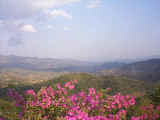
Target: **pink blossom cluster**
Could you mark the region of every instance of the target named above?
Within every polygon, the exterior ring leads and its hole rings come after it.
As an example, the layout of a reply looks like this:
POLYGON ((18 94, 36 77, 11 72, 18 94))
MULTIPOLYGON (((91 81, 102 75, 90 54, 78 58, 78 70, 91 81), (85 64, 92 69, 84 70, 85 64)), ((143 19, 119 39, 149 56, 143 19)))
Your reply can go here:
POLYGON ((37 93, 35 93, 33 89, 25 91, 25 98, 24 98, 15 91, 9 91, 9 95, 13 98, 15 99, 17 107, 24 108, 19 119, 23 119, 27 120, 32 119, 30 118, 35 119, 37 114, 37 117, 41 117, 41 119, 46 120, 128 120, 126 119, 135 120, 155 120, 159 118, 160 118, 160 106, 156 106, 156 110, 153 105, 148 106, 143 108, 145 112, 141 115, 137 116, 132 113, 132 115, 129 115, 129 111, 128 110, 136 105, 135 97, 130 95, 123 95, 120 93, 117 94, 112 96, 107 94, 108 89, 107 88, 105 92, 96 92, 94 88, 89 88, 88 92, 80 91, 79 93, 71 94, 70 93, 71 90, 74 90, 76 82, 78 81, 74 80, 69 82, 68 82, 63 86, 62 86, 58 83, 56 88, 54 91, 52 87, 43 88, 37 93), (28 114, 30 113, 35 113, 33 114, 28 114))
POLYGON ((141 109, 143 110, 140 110, 144 112, 144 114, 136 117, 137 116, 133 116, 132 115, 131 120, 156 120, 160 119, 160 105, 156 106, 156 107, 152 104, 150 104, 150 105, 142 107, 141 109))
POLYGON ((24 102, 24 100, 23 96, 20 95, 17 91, 9 89, 8 94, 8 96, 15 100, 16 104, 16 108, 17 107, 21 106, 24 102))

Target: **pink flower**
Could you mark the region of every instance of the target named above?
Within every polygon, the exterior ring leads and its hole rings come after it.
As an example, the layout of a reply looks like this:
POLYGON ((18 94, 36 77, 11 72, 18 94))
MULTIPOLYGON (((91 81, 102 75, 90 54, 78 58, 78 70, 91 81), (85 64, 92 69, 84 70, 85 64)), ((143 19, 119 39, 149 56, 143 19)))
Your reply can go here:
POLYGON ((159 104, 156 108, 156 110, 160 111, 160 106, 159 104))
POLYGON ((60 89, 61 89, 61 86, 58 82, 57 84, 57 88, 60 89))
POLYGON ((74 85, 70 85, 69 88, 70 90, 74 89, 75 86, 74 85))
POLYGON ((106 91, 110 91, 112 89, 110 88, 106 88, 106 91))
POLYGON ((70 86, 70 82, 67 82, 65 85, 66 89, 67 88, 70 86))
POLYGON ((137 117, 133 116, 132 115, 131 120, 140 120, 140 117, 137 117))
POLYGON ((95 95, 95 89, 93 88, 89 88, 89 96, 94 95, 95 95))
POLYGON ((31 90, 27 90, 25 93, 28 95, 32 95, 35 96, 36 95, 34 91, 35 90, 29 89, 31 90))
MULTIPOLYGON (((88 92, 83 91, 78 93, 73 94, 72 93, 67 91, 74 89, 75 87, 75 83, 78 81, 70 81, 65 84, 63 88, 58 82, 57 87, 58 88, 54 91, 52 87, 44 88, 42 89, 36 94, 32 89, 25 92, 26 95, 25 100, 18 92, 14 91, 9 91, 9 95, 14 99, 17 106, 18 107, 23 108, 18 115, 19 115, 19 119, 24 119, 23 117, 27 116, 26 112, 30 112, 30 110, 38 114, 40 113, 42 115, 40 119, 45 120, 52 120, 56 118, 57 117, 61 119, 70 120, 119 120, 123 119, 136 120, 158 120, 160 117, 160 106, 156 106, 152 104, 143 107, 142 111, 145 111, 139 116, 133 116, 138 114, 132 112, 132 115, 129 119, 128 112, 128 108, 135 105, 136 101, 134 96, 128 95, 123 95, 120 93, 114 95, 114 96, 106 94, 107 93, 101 92, 96 92, 94 88, 89 88, 88 92), (31 97, 27 95, 32 95, 36 97, 31 97), (53 112, 48 112, 51 111, 53 112)), ((3 120, 3 118, 0 118, 0 120, 3 120)))

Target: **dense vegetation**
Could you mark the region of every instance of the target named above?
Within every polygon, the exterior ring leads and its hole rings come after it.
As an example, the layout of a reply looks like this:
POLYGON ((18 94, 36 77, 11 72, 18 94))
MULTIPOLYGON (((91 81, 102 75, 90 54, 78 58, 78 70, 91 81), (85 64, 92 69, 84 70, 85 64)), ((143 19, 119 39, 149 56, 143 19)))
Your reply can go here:
POLYGON ((139 81, 134 79, 130 79, 125 77, 109 76, 96 76, 92 74, 86 73, 72 73, 68 74, 65 74, 54 78, 50 80, 34 84, 27 84, 19 82, 17 84, 10 82, 7 88, 1 88, 0 91, 0 96, 3 96, 7 94, 7 92, 8 88, 14 88, 20 92, 29 89, 33 89, 37 91, 42 87, 45 86, 49 86, 56 87, 54 86, 58 83, 64 84, 66 82, 73 80, 77 80, 79 81, 77 86, 75 90, 78 91, 83 90, 87 90, 87 89, 92 87, 96 89, 97 90, 108 88, 112 88, 112 93, 118 93, 116 92, 135 94, 142 94, 145 92, 150 90, 149 87, 152 88, 152 86, 151 84, 148 88, 148 84, 144 83, 143 81, 139 81))
POLYGON ((97 91, 93 88, 88 88, 88 91, 81 90, 76 92, 72 91, 76 88, 75 84, 76 84, 81 80, 72 80, 62 84, 58 83, 53 89, 51 86, 41 88, 37 93, 33 89, 25 90, 24 94, 20 94, 14 89, 10 89, 8 94, 13 101, 8 101, 0 100, 1 104, 0 105, 0 119, 13 120, 160 120, 160 107, 159 103, 160 89, 159 87, 152 93, 153 99, 149 99, 149 96, 135 96, 127 94, 116 93, 113 95, 110 94, 110 88, 102 89, 97 91))

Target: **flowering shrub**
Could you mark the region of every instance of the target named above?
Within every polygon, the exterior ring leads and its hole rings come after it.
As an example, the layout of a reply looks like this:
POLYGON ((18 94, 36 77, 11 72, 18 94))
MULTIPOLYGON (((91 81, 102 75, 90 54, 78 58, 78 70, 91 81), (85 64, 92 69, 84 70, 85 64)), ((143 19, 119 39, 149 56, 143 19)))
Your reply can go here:
POLYGON ((88 92, 80 91, 81 92, 75 94, 71 94, 74 89, 77 82, 78 81, 75 80, 68 82, 63 86, 57 83, 57 87, 54 91, 52 87, 46 87, 42 88, 39 92, 35 93, 34 90, 26 90, 23 96, 18 94, 18 92, 11 90, 9 92, 9 96, 13 98, 15 100, 15 104, 21 111, 17 114, 19 120, 156 120, 160 119, 160 106, 155 106, 151 104, 148 106, 144 106, 141 108, 143 112, 139 113, 140 114, 135 114, 134 109, 132 112, 131 108, 132 110, 136 104, 136 99, 134 96, 128 95, 123 95, 120 93, 118 93, 112 96, 107 94, 107 92, 111 89, 106 89, 106 90, 102 92, 96 92, 94 88, 90 88, 89 87, 88 92))

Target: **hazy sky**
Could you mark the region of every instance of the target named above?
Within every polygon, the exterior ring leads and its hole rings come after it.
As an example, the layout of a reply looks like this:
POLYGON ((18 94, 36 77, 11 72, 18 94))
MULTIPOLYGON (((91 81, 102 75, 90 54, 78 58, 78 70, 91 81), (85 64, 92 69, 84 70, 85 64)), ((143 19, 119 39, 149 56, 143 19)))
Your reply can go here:
POLYGON ((93 61, 98 60, 102 61, 118 59, 137 58, 145 56, 160 55, 160 0, 0 0, 0 54, 6 55, 11 54, 22 56, 44 57, 61 58, 69 58, 83 60, 89 60, 93 61))

